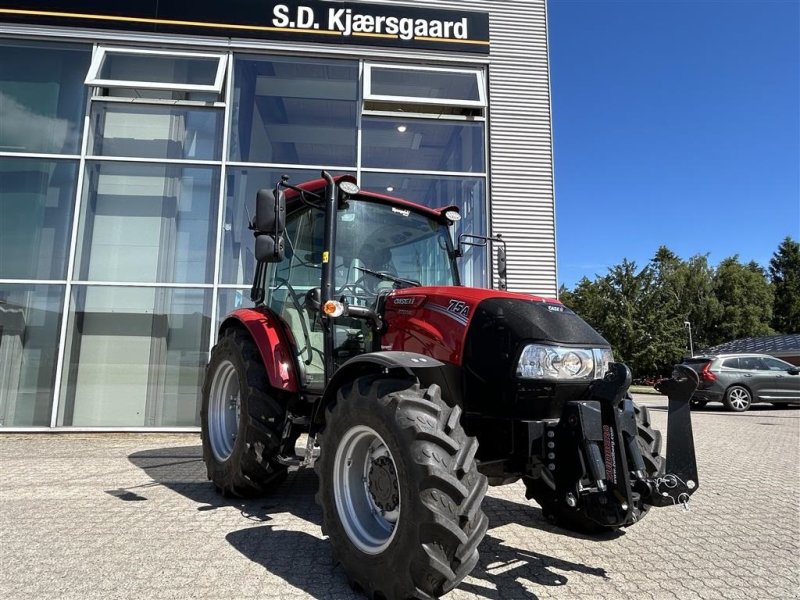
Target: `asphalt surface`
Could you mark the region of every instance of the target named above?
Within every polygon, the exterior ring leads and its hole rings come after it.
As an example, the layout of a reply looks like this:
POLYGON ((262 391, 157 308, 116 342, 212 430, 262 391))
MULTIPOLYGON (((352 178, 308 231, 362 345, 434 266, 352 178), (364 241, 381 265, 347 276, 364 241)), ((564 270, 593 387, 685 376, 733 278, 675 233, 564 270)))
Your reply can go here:
MULTIPOLYGON (((329 545, 320 530, 320 512, 313 500, 317 480, 310 469, 295 471, 273 496, 245 502, 217 497, 205 475, 198 435, 62 434, 0 435, 0 598, 160 599, 165 598, 294 598, 345 599, 362 597, 351 590, 342 571, 333 565, 329 545)), ((800 599, 800 410, 756 406, 746 414, 731 414, 713 406, 693 414, 701 485, 687 512, 679 508, 653 510, 643 521, 623 533, 595 539, 570 534, 545 522, 537 505, 525 500, 521 483, 491 489, 483 507, 491 520, 477 569, 446 599, 693 599, 800 599)), ((638 399, 651 406, 656 426, 665 428, 666 407, 663 398, 642 396, 638 399)))

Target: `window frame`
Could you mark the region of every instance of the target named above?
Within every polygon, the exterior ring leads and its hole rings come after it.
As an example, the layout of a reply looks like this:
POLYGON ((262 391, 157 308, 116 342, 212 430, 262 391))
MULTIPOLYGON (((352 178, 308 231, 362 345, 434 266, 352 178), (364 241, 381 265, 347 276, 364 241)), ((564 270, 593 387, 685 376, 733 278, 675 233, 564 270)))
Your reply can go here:
POLYGON ((402 64, 372 63, 366 62, 364 66, 363 83, 363 100, 367 102, 372 101, 402 104, 408 103, 417 104, 447 106, 455 106, 484 109, 487 107, 485 72, 483 69, 467 68, 434 67, 402 64), (379 94, 372 93, 372 68, 402 71, 421 71, 443 73, 471 74, 476 76, 479 100, 467 100, 459 98, 432 98, 416 96, 403 96, 379 94))
POLYGON ((95 48, 84 84, 88 86, 101 87, 164 90, 194 92, 212 92, 221 94, 228 64, 228 54, 216 52, 198 52, 155 50, 138 48, 99 45, 95 48), (216 59, 218 63, 213 84, 189 84, 177 82, 150 82, 146 81, 106 79, 98 77, 108 54, 118 54, 140 56, 159 56, 181 58, 216 59))

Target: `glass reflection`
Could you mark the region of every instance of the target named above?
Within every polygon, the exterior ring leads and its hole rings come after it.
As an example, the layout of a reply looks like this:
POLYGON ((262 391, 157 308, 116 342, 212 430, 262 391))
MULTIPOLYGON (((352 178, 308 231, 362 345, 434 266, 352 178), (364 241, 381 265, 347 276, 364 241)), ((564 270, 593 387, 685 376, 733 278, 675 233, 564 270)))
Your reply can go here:
POLYGON ((216 323, 214 333, 215 339, 223 320, 232 312, 240 308, 252 308, 256 305, 250 300, 250 288, 245 289, 223 289, 219 291, 216 323))
POLYGON ((215 167, 187 167, 152 164, 112 163, 95 163, 87 166, 84 201, 79 232, 78 271, 82 280, 109 281, 195 283, 210 283, 213 277, 214 247, 218 198, 219 169, 215 167))
POLYGON ((209 290, 83 286, 74 289, 68 322, 64 373, 58 424, 69 426, 199 426, 200 387, 207 359, 211 319, 209 290))
POLYGON ((75 193, 77 170, 77 161, 12 158, 6 157, 0 159, 0 278, 11 279, 64 279, 66 275, 66 259, 75 193))
POLYGON ((363 166, 369 168, 383 168, 476 173, 485 171, 484 150, 484 122, 433 121, 421 119, 363 118, 362 148, 363 166))
POLYGON ((273 189, 283 174, 290 176, 290 183, 298 184, 319 178, 321 172, 314 170, 296 170, 261 168, 229 168, 228 171, 223 229, 223 245, 220 284, 250 284, 255 273, 254 240, 252 233, 248 228, 248 224, 255 214, 255 201, 258 190, 264 188, 273 189))
MULTIPOLYGON (((462 218, 452 229, 455 243, 462 233, 486 235, 486 207, 485 178, 478 177, 432 176, 366 172, 362 174, 361 189, 397 197, 435 208, 456 205, 462 218)), ((469 286, 484 287, 488 285, 487 252, 485 248, 473 247, 464 247, 464 255, 458 262, 462 283, 469 286)))
POLYGON ((371 67, 371 86, 370 93, 374 95, 410 98, 418 98, 423 101, 448 99, 475 102, 480 101, 480 93, 478 73, 474 72, 437 71, 378 67, 371 67))
POLYGON ((40 285, 0 284, 0 427, 50 426, 64 286, 40 285))
POLYGON ((357 62, 238 56, 235 60, 234 77, 233 121, 231 131, 230 160, 237 161, 271 163, 355 166, 356 158, 358 67, 357 62))
POLYGON ((219 160, 221 155, 222 123, 222 109, 191 109, 176 107, 123 105, 99 102, 92 102, 92 125, 93 133, 89 153, 96 156, 125 156, 153 158, 208 160, 219 160))
POLYGON ((2 41, 0 47, 0 152, 24 152, 77 154, 80 150, 81 126, 85 103, 85 87, 83 83, 91 58, 91 47, 87 45, 66 44, 25 43, 2 41))

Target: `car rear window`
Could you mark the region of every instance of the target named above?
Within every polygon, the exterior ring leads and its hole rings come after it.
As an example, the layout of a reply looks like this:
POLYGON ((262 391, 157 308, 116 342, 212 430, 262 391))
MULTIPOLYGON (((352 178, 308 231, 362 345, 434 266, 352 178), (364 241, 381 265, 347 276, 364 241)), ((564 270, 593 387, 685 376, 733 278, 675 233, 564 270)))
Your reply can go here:
POLYGON ((688 366, 694 370, 698 372, 707 364, 711 362, 711 359, 707 358, 690 358, 684 360, 683 364, 688 366))
POLYGON ((722 364, 722 367, 726 368, 737 369, 739 368, 739 358, 737 357, 735 358, 729 358, 724 360, 722 364))

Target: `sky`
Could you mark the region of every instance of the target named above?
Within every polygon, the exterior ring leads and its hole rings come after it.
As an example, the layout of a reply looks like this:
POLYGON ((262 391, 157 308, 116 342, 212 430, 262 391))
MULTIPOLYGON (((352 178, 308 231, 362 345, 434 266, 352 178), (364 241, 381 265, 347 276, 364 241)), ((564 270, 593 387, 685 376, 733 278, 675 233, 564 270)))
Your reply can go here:
POLYGON ((684 259, 707 253, 712 266, 737 253, 743 262, 754 260, 765 267, 787 234, 800 241, 800 0, 548 0, 548 6, 559 283, 571 288, 584 276, 593 279, 626 258, 643 268, 662 244, 684 259))

